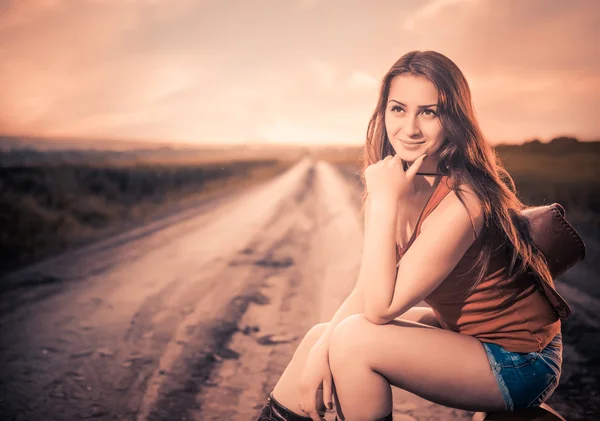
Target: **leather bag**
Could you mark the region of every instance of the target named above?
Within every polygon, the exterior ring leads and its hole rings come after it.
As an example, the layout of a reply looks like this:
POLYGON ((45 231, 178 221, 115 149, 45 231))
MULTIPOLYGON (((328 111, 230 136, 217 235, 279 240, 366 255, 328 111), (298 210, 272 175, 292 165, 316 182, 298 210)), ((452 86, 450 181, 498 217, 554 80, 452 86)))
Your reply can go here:
MULTIPOLYGON (((528 221, 530 234, 533 242, 546 259, 553 279, 555 279, 586 257, 586 248, 582 238, 565 218, 565 209, 558 202, 548 205, 526 208, 520 212, 528 221)), ((566 319, 572 314, 572 310, 562 296, 557 292, 553 283, 549 283, 536 277, 542 290, 561 319, 566 319)))

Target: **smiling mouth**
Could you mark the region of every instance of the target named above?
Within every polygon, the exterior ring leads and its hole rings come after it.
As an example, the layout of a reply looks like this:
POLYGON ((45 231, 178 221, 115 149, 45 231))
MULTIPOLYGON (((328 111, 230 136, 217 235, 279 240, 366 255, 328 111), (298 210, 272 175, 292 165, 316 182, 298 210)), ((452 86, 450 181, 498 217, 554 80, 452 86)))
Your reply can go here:
POLYGON ((425 141, 417 142, 409 142, 401 139, 401 143, 402 142, 409 145, 416 145, 425 143, 425 141))

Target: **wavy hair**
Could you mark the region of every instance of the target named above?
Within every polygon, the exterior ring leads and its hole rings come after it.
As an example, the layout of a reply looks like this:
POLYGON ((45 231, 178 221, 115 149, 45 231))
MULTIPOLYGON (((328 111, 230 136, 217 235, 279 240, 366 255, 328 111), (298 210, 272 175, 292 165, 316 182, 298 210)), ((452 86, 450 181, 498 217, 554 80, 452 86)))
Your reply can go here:
POLYGON ((362 200, 364 209, 367 193, 364 172, 368 166, 395 152, 387 136, 384 117, 392 79, 396 76, 406 74, 423 77, 430 81, 438 90, 438 112, 445 138, 437 154, 439 158, 437 173, 448 176, 450 186, 464 206, 465 202, 459 185, 469 185, 481 202, 484 215, 484 228, 480 236, 482 247, 472 270, 479 267, 475 281, 470 290, 469 295, 485 277, 494 251, 493 235, 501 235, 502 244, 508 245, 507 254, 508 283, 526 273, 553 282, 547 263, 543 255, 533 243, 529 234, 527 221, 520 213, 526 206, 517 198, 515 184, 493 149, 485 140, 477 122, 472 104, 470 89, 464 75, 454 62, 436 51, 411 51, 400 58, 385 75, 381 82, 378 102, 368 124, 365 146, 360 155, 360 176, 364 187, 362 200))

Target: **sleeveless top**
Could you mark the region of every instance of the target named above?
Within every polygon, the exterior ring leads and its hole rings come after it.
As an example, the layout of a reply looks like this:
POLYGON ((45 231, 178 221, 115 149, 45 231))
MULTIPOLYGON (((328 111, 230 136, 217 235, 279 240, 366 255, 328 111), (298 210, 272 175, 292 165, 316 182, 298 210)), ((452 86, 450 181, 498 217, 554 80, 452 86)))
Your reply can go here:
MULTIPOLYGON (((561 322, 547 298, 539 289, 531 275, 523 275, 509 283, 507 274, 508 248, 497 232, 491 235, 493 250, 488 268, 483 279, 471 294, 467 293, 476 280, 480 268, 474 268, 477 258, 482 246, 481 234, 474 242, 448 276, 424 301, 431 306, 438 321, 443 328, 475 337, 481 341, 500 345, 508 351, 525 353, 541 351, 561 330, 561 322), (503 304, 508 297, 517 295, 513 299, 503 304)), ((420 233, 422 223, 451 190, 447 176, 437 179, 435 188, 418 219, 417 224, 409 241, 404 249, 397 246, 397 261, 399 261, 420 233)))

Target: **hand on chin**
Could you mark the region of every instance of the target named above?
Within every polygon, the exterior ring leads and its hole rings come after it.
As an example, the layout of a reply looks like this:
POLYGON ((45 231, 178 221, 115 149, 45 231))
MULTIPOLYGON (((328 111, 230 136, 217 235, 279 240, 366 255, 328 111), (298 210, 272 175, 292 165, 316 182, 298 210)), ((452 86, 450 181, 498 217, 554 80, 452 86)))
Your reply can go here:
POLYGON ((408 151, 408 150, 403 149, 397 150, 396 154, 397 153, 401 159, 409 164, 411 164, 420 156, 427 152, 425 148, 420 147, 420 148, 413 150, 408 151))

